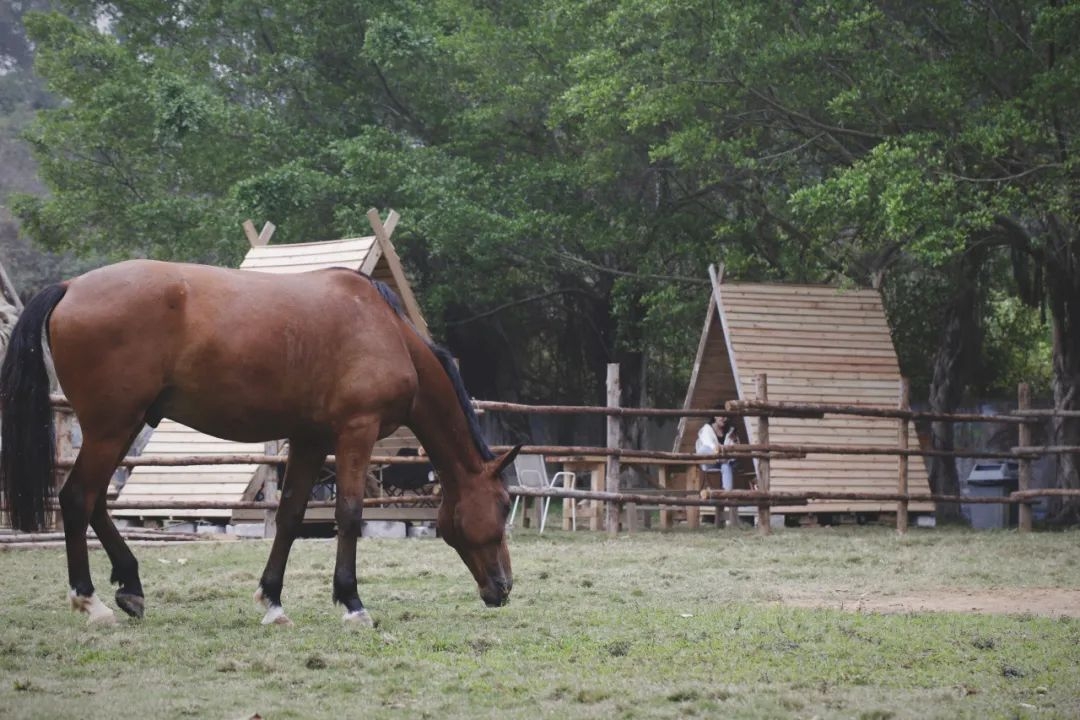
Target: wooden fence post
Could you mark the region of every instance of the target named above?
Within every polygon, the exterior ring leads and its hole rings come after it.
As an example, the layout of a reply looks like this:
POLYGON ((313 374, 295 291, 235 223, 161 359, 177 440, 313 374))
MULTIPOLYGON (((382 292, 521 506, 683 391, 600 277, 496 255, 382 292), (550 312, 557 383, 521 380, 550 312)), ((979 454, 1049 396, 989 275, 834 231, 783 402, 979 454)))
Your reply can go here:
MULTIPOLYGON (((265 501, 270 502, 278 501, 278 484, 276 474, 267 477, 263 487, 263 496, 265 501)), ((264 538, 273 538, 276 534, 276 508, 269 508, 265 510, 264 525, 264 538)))
MULTIPOLYGON (((687 489, 696 493, 703 488, 703 473, 698 462, 690 465, 687 474, 687 489)), ((696 529, 700 527, 700 507, 696 506, 687 506, 686 511, 687 528, 696 529)))
MULTIPOLYGON (((759 490, 766 493, 770 491, 770 459, 766 457, 758 458, 758 486, 759 490)), ((758 507, 758 524, 760 534, 768 536, 771 532, 771 505, 761 503, 758 507)), ((767 415, 763 414, 758 417, 758 434, 757 443, 767 448, 769 444, 769 419, 767 415)), ((761 373, 756 376, 756 395, 758 401, 764 403, 768 402, 767 377, 766 373, 761 373)))
MULTIPOLYGON (((661 506, 659 513, 659 524, 661 529, 667 530, 672 528, 673 513, 671 509, 661 506)), ((665 465, 661 465, 658 470, 659 482, 660 486, 665 492, 668 486, 668 467, 665 465)))
MULTIPOLYGON (((621 404, 621 387, 618 363, 608 363, 607 368, 607 407, 618 408, 621 404)), ((616 493, 620 492, 620 459, 616 456, 608 456, 606 467, 606 491, 616 493)), ((607 417, 607 448, 616 449, 621 447, 621 418, 615 414, 607 417)), ((620 505, 609 501, 606 505, 606 517, 607 529, 610 536, 617 535, 619 528, 620 505)))
MULTIPOLYGON (((900 454, 898 458, 898 479, 897 492, 902 495, 907 495, 909 486, 909 459, 908 455, 900 454)), ((908 502, 905 498, 898 502, 897 509, 896 525, 898 533, 902 535, 907 533, 909 520, 908 515, 908 502)), ((910 386, 908 378, 901 378, 899 389, 899 401, 898 406, 901 411, 906 411, 910 409, 910 386)), ((905 416, 898 421, 898 446, 900 450, 908 450, 909 428, 909 421, 905 416)))
MULTIPOLYGON (((1033 512, 1032 505, 1028 502, 1019 503, 1018 512, 1018 531, 1024 533, 1032 531, 1033 523, 1033 512)), ((1031 461, 1026 458, 1019 458, 1018 490, 1023 491, 1030 489, 1032 474, 1031 461)), ((1030 421, 1018 424, 1018 445, 1022 447, 1030 447, 1032 442, 1032 431, 1030 421)), ((1029 410, 1031 405, 1030 392, 1030 386, 1026 383, 1020 383, 1018 387, 1018 409, 1022 411, 1029 410)))

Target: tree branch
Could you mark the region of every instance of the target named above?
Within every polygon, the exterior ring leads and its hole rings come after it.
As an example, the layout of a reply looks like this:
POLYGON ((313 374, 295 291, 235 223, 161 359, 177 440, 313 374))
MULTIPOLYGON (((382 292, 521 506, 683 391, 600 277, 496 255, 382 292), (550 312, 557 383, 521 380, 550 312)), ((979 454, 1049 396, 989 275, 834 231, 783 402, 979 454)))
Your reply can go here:
POLYGON ((495 307, 467 318, 443 323, 448 327, 461 326, 494 315, 506 309, 517 306, 527 304, 558 295, 577 294, 593 299, 589 294, 583 290, 575 288, 563 288, 504 303, 495 307))
POLYGON ((667 282, 681 282, 707 285, 711 282, 707 279, 690 277, 686 276, 654 274, 642 274, 619 270, 588 261, 560 251, 558 257, 571 262, 588 267, 603 273, 623 277, 629 277, 637 279, 655 280, 667 282))

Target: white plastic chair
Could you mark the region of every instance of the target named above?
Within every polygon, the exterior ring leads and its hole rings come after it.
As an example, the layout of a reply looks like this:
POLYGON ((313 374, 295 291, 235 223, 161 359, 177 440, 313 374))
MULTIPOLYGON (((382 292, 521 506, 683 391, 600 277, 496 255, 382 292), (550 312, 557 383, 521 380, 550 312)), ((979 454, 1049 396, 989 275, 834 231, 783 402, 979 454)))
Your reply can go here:
MULTIPOLYGON (((526 488, 545 489, 560 486, 572 489, 576 477, 574 473, 566 471, 557 472, 549 478, 543 455, 535 455, 519 454, 514 462, 518 486, 526 488)), ((540 526, 540 533, 543 532, 551 499, 550 497, 536 498, 543 501, 540 526)), ((508 526, 513 526, 518 506, 523 496, 516 496, 508 522, 508 526)), ((571 499, 567 499, 570 505, 573 529, 576 530, 576 503, 571 499)))

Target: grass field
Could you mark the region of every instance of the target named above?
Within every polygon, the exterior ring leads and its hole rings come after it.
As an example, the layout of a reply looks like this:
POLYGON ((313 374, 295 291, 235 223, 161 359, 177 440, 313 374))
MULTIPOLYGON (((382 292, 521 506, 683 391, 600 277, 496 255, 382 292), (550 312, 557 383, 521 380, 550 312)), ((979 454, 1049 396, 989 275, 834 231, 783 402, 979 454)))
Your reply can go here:
MULTIPOLYGON (((794 606, 781 600, 822 601, 857 609, 861 599, 935 593, 938 589, 1014 597, 1037 588, 1080 589, 1080 532, 1056 534, 975 533, 951 530, 917 531, 902 539, 886 528, 786 530, 764 539, 749 531, 649 533, 609 540, 600 534, 519 531, 511 541, 516 583, 510 607, 484 608, 462 564, 448 547, 435 539, 360 542, 361 595, 378 623, 376 629, 344 628, 329 600, 334 545, 318 539, 298 542, 287 574, 284 601, 295 627, 264 627, 250 598, 270 545, 261 541, 139 547, 148 608, 146 620, 93 629, 67 610, 64 560, 57 549, 0 552, 0 718, 15 718, 344 718, 724 717, 731 718, 1080 718, 1080 619, 1030 615, 1019 602, 1012 616, 959 613, 882 613, 794 606)), ((91 555, 99 587, 104 590, 109 568, 102 552, 91 555)))

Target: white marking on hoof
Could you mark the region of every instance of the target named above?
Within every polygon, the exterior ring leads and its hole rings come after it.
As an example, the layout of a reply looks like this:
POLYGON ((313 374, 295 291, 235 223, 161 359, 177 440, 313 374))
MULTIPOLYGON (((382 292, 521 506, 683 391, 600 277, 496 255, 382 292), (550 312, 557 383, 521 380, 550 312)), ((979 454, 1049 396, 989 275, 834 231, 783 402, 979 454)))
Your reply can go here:
POLYGON ((115 612, 102 602, 95 593, 88 597, 80 596, 76 594, 75 590, 69 590, 69 600, 73 611, 87 613, 89 624, 111 625, 116 623, 115 612))
POLYGON ((261 625, 293 625, 294 623, 287 616, 284 611, 282 606, 273 604, 264 594, 261 585, 256 591, 253 596, 256 603, 261 607, 266 609, 266 613, 261 621, 261 625))
POLYGON ((253 598, 258 606, 265 609, 269 609, 271 605, 270 601, 265 597, 261 586, 255 591, 253 598))
POLYGON ((294 624, 292 620, 288 618, 284 611, 282 606, 278 605, 270 605, 261 622, 264 625, 283 625, 290 626, 294 624))
POLYGON ((343 616, 342 620, 346 623, 355 623, 355 624, 367 627, 374 627, 374 621, 364 608, 354 612, 346 612, 343 616))

